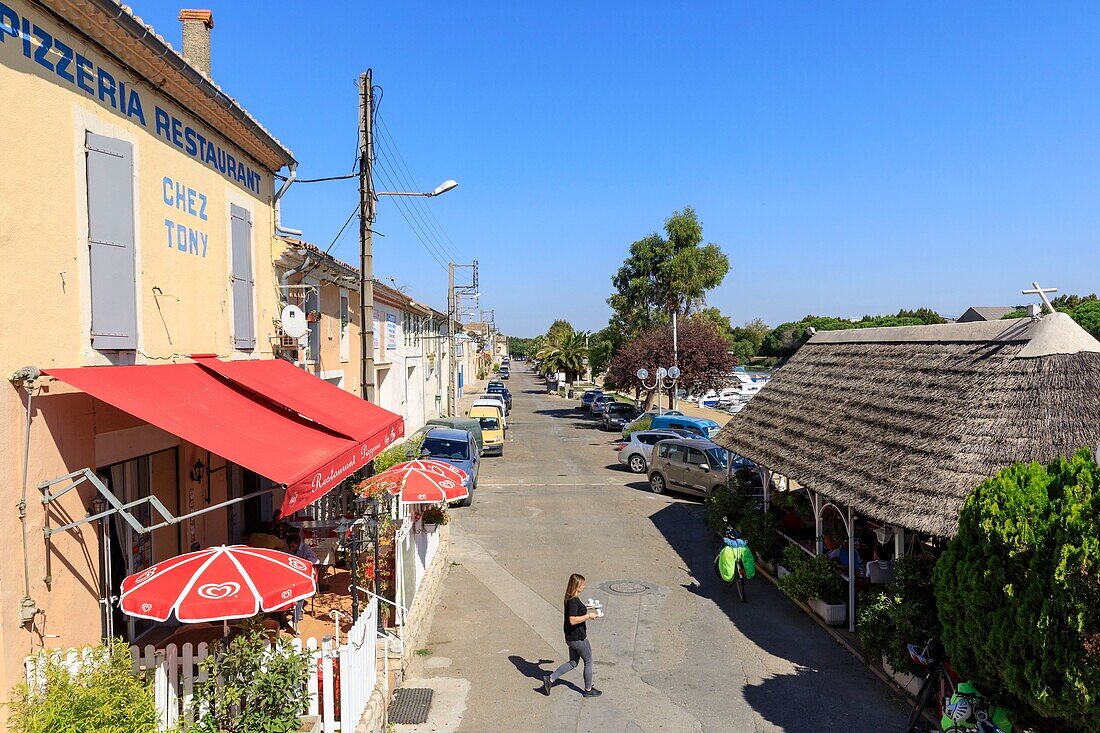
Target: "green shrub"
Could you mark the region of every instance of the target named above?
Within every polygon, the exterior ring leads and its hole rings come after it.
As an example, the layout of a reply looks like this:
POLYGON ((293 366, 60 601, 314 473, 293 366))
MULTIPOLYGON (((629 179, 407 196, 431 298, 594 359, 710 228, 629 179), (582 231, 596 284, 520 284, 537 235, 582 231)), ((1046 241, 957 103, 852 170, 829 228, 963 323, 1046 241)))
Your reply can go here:
POLYGON ((298 733, 301 727, 300 719, 308 710, 307 681, 313 671, 307 653, 296 651, 284 637, 271 642, 260 628, 243 633, 232 640, 224 651, 220 640, 212 645, 211 654, 202 660, 201 666, 208 674, 207 679, 197 683, 193 705, 197 722, 192 730, 203 733, 298 733))
POLYGON ((922 643, 930 637, 940 637, 932 580, 935 559, 930 555, 922 554, 903 558, 895 562, 893 579, 861 605, 857 625, 857 631, 868 657, 875 658, 884 656, 893 669, 917 674, 923 671, 912 664, 907 647, 911 643, 922 643))
POLYGON ((718 534, 723 534, 728 526, 739 526, 746 512, 750 510, 750 502, 744 494, 729 486, 722 486, 710 494, 705 501, 707 513, 705 521, 706 526, 718 534))
POLYGON ((378 454, 373 461, 375 474, 379 473, 400 463, 405 462, 417 456, 426 436, 426 433, 416 433, 407 440, 399 444, 392 445, 378 454))
POLYGON ((773 562, 779 559, 785 546, 789 544, 779 533, 780 524, 775 515, 770 512, 762 512, 753 507, 742 517, 739 528, 744 538, 758 561, 773 562))
POLYGON ((1058 459, 1046 467, 1037 463, 1013 465, 975 488, 960 514, 958 534, 950 541, 934 572, 934 585, 944 645, 957 669, 991 694, 1009 696, 1043 716, 1057 719, 1083 730, 1100 731, 1100 492, 1096 487, 1098 467, 1089 451, 1083 449, 1070 459, 1058 459))
POLYGON ((89 650, 82 671, 74 676, 61 664, 42 654, 39 659, 44 668, 44 690, 32 689, 25 683, 16 686, 8 704, 11 712, 8 724, 9 730, 25 733, 153 733, 157 730, 157 715, 152 687, 133 675, 129 647, 120 641, 110 646, 100 646, 89 650))
POLYGON ((824 555, 810 555, 797 546, 788 544, 783 553, 783 565, 790 571, 788 575, 778 580, 780 586, 793 598, 804 603, 813 597, 831 605, 843 603, 845 599, 846 585, 839 575, 837 565, 824 555))

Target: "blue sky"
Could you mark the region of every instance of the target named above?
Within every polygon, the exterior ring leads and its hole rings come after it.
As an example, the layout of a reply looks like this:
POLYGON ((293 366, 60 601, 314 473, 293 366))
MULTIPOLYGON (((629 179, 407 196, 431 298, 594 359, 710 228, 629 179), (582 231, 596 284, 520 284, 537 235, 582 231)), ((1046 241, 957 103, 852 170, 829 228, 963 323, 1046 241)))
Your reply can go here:
MULTIPOLYGON (((535 335, 560 316, 587 330, 606 325, 611 277, 633 241, 659 228, 673 210, 692 204, 704 223, 704 236, 722 246, 733 264, 725 283, 708 298, 737 323, 759 316, 772 325, 811 313, 853 317, 926 305, 955 316, 968 306, 1024 302, 1019 291, 1034 279, 1067 292, 1099 291, 1097 245, 1100 226, 1100 45, 1095 42, 1100 6, 1095 3, 691 3, 687 8, 664 2, 600 3, 596 9, 557 3, 268 3, 214 0, 213 76, 297 154, 302 178, 350 173, 356 148, 356 76, 369 65, 384 93, 379 112, 412 177, 426 190, 447 177, 460 181, 458 190, 418 204, 426 239, 461 261, 479 260, 483 308, 495 308, 498 325, 513 335, 535 335)), ((443 307, 447 277, 392 201, 382 200, 375 228, 375 272, 396 278, 415 298, 443 307)), ((321 247, 327 246, 356 204, 355 181, 295 186, 285 200, 283 219, 321 247)), ((176 4, 136 0, 134 9, 179 48, 176 4)), ((358 262, 355 225, 332 251, 347 261, 358 262)))

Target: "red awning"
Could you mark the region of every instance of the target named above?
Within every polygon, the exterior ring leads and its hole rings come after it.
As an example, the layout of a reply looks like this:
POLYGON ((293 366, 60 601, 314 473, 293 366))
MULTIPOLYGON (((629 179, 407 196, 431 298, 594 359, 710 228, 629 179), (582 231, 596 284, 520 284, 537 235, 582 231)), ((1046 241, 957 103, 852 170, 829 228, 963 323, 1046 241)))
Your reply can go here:
POLYGON ((309 505, 367 463, 403 433, 403 418, 358 398, 282 360, 223 362, 211 359, 195 363, 148 366, 111 366, 43 370, 48 374, 138 418, 287 487, 281 510, 285 516, 309 505))

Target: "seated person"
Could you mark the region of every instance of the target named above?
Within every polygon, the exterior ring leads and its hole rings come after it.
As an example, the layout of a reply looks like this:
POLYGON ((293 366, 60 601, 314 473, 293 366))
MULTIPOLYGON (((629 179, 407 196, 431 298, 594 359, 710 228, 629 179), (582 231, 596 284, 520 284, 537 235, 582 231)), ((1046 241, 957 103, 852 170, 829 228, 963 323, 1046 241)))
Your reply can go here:
MULTIPOLYGON (((829 552, 827 556, 831 559, 839 562, 842 568, 848 569, 849 555, 847 546, 841 545, 829 552)), ((864 562, 857 551, 855 554, 856 573, 860 572, 864 562)))
POLYGON ((248 545, 253 547, 270 549, 274 550, 285 551, 287 545, 274 534, 274 528, 271 522, 263 522, 258 526, 257 530, 250 534, 248 540, 248 545))

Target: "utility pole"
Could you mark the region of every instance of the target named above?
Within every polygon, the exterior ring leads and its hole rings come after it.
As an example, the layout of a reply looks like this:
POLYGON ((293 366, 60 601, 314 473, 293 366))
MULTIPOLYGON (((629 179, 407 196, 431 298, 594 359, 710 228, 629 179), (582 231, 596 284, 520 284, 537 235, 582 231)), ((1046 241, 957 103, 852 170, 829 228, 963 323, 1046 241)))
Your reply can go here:
POLYGON ((448 267, 449 282, 448 287, 448 304, 447 308, 448 316, 448 345, 449 355, 447 413, 451 417, 455 416, 457 408, 455 397, 455 373, 457 366, 455 327, 456 316, 454 278, 455 263, 449 262, 448 267))
POLYGON ((360 335, 361 363, 360 386, 362 399, 375 403, 375 384, 374 331, 372 227, 375 215, 372 173, 373 143, 372 130, 373 104, 372 70, 368 69, 360 78, 359 110, 360 114, 359 137, 360 250, 360 335))

